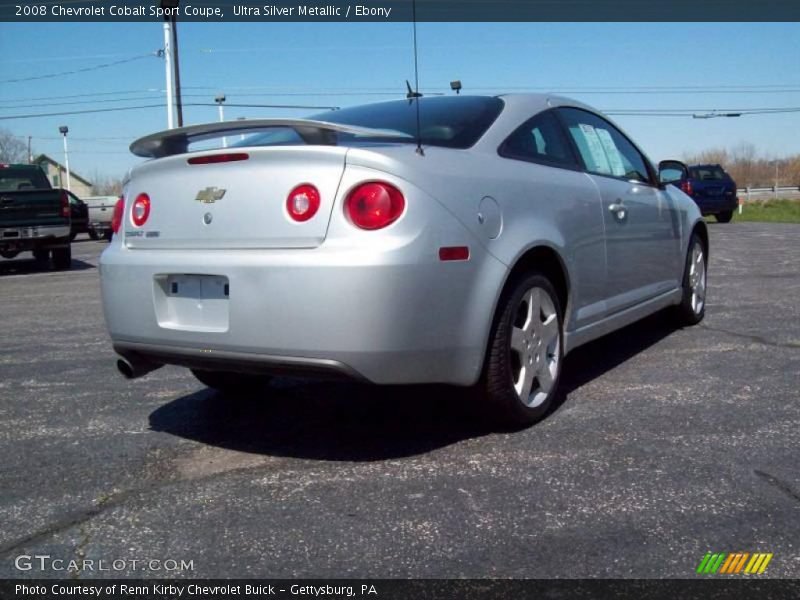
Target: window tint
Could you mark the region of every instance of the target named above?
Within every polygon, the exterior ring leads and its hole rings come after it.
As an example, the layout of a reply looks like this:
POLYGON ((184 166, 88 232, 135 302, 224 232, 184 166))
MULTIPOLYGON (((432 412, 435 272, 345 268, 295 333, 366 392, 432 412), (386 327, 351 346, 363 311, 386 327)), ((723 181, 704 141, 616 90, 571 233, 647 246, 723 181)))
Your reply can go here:
POLYGON ((598 116, 583 110, 568 108, 563 108, 558 110, 564 117, 570 136, 576 145, 587 170, 594 173, 645 182, 649 182, 650 178, 644 157, 622 133, 609 123, 598 116))
POLYGON ((560 125, 552 112, 548 111, 535 116, 515 131, 503 144, 500 149, 500 154, 507 157, 566 166, 577 166, 575 159, 563 134, 560 125))
POLYGON ((694 179, 703 181, 708 180, 723 180, 725 177, 725 171, 719 166, 701 166, 699 167, 694 167, 690 168, 690 176, 694 179))
POLYGON ((358 106, 312 115, 312 119, 369 128, 396 131, 402 135, 383 138, 366 137, 339 134, 339 142, 357 141, 361 142, 380 141, 415 143, 416 137, 417 102, 419 102, 420 130, 423 144, 456 148, 467 148, 473 145, 497 118, 504 105, 503 101, 495 97, 467 96, 421 98, 417 101, 399 100, 358 106))
MULTIPOLYGON (((274 146, 297 145, 303 145, 304 143, 301 137, 297 134, 295 130, 287 127, 276 127, 261 133, 245 135, 242 140, 238 140, 231 145, 235 147, 248 146, 274 146)), ((200 148, 192 146, 193 151, 200 148)))
POLYGON ((0 168, 0 191, 11 191, 37 189, 46 189, 50 187, 45 175, 39 168, 21 167, 17 168, 13 167, 0 168))
MULTIPOLYGON (((378 143, 404 143, 415 144, 417 137, 417 102, 419 102, 420 131, 422 143, 426 145, 459 148, 470 148, 488 129, 502 110, 504 102, 496 97, 459 96, 424 98, 410 102, 407 100, 393 101, 357 106, 311 115, 310 119, 385 131, 386 135, 361 135, 338 132, 334 142, 339 145, 378 143)), ((232 146, 271 146, 304 145, 303 139, 294 129, 286 127, 274 127, 259 133, 245 134, 243 138, 233 141, 232 146)), ((191 146, 190 151, 219 147, 219 140, 215 144, 205 140, 191 146)))

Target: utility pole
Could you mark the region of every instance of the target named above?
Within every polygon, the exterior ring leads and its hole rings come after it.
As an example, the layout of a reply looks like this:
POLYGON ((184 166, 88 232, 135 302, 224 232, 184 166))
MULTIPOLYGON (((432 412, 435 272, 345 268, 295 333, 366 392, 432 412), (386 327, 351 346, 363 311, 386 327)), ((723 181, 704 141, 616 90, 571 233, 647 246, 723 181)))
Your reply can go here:
POLYGON ((71 184, 68 152, 67 135, 69 130, 67 126, 60 126, 59 131, 63 137, 63 147, 64 151, 65 163, 67 182, 67 190, 71 192, 71 184))
POLYGON ((169 129, 174 128, 173 115, 173 105, 174 101, 173 97, 172 66, 171 24, 168 17, 164 17, 164 49, 163 54, 165 61, 166 89, 167 124, 169 129))
POLYGON ((774 196, 777 201, 778 195, 779 170, 779 161, 777 158, 774 160, 775 166, 775 173, 774 196))
MULTIPOLYGON (((226 96, 224 94, 220 94, 215 97, 215 101, 218 105, 219 122, 224 122, 224 109, 223 104, 226 100, 226 96)), ((228 148, 227 137, 223 136, 223 148, 228 148)))
POLYGON ((170 16, 165 16, 165 21, 168 20, 170 25, 170 38, 171 36, 170 52, 173 69, 174 84, 175 92, 175 101, 178 127, 183 127, 183 120, 181 90, 180 79, 178 42, 176 17, 180 0, 161 0, 160 5, 162 9, 170 9, 167 13, 170 16))
POLYGON ((32 136, 28 135, 30 136, 27 136, 27 147, 28 163, 31 164, 33 163, 33 158, 31 148, 31 144, 32 136))
MULTIPOLYGON (((174 54, 174 64, 175 86, 176 106, 178 127, 183 127, 183 121, 182 102, 180 78, 178 42, 177 31, 177 25, 176 16, 171 16, 172 26, 172 46, 174 54)), ((178 1, 175 2, 177 8, 178 1)))

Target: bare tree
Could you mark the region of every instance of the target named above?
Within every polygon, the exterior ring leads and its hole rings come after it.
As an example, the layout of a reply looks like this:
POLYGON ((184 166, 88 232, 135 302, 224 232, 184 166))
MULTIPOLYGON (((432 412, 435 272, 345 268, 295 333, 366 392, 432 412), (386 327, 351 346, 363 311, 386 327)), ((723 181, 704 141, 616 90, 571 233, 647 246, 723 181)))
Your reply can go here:
POLYGON ((696 154, 686 156, 686 161, 691 164, 717 164, 726 165, 730 160, 728 151, 723 148, 711 148, 696 154))
POLYGON ((95 195, 120 195, 122 191, 122 180, 117 178, 101 176, 97 170, 95 170, 92 189, 95 195))
POLYGON ((736 167, 735 173, 731 174, 740 186, 752 186, 761 183, 755 168, 757 151, 754 145, 750 143, 741 143, 732 149, 732 159, 736 167))
POLYGON ((0 162, 5 163, 27 163, 29 159, 26 145, 21 139, 5 129, 0 129, 0 162))

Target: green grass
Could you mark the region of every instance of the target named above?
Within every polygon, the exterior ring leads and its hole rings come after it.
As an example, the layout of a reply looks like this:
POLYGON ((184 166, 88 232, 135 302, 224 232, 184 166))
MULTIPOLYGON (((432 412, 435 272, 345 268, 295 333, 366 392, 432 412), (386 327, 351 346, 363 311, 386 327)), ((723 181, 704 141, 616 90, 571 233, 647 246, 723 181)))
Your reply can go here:
POLYGON ((738 214, 738 209, 735 211, 733 221, 769 222, 782 223, 800 223, 800 200, 778 199, 777 200, 753 201, 744 204, 742 208, 742 214, 738 214))

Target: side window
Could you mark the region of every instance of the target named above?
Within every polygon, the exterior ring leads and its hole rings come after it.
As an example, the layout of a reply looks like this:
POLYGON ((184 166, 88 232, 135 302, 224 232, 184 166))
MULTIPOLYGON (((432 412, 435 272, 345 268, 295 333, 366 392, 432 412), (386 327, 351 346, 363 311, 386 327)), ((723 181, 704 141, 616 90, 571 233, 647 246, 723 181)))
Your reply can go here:
POLYGON ((584 110, 569 108, 563 108, 558 110, 564 118, 570 136, 577 148, 588 172, 648 183, 650 178, 645 158, 617 128, 598 116, 584 110))
POLYGON ((537 115, 518 128, 499 148, 500 155, 509 158, 547 163, 557 166, 576 167, 578 166, 558 121, 550 110, 537 115))

